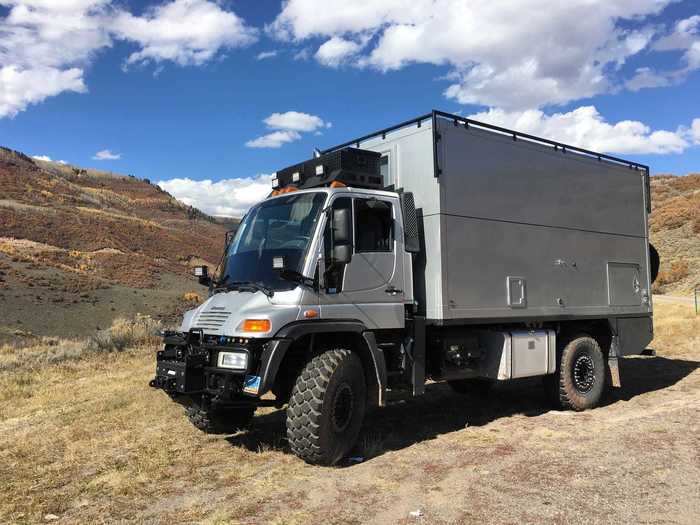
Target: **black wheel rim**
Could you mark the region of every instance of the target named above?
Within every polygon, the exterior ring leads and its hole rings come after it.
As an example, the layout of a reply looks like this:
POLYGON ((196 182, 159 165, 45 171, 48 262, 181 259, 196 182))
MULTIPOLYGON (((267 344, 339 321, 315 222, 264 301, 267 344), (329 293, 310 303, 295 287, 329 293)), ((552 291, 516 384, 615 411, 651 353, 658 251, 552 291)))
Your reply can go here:
POLYGON ((582 393, 587 393, 593 388, 595 381, 595 366, 592 358, 587 355, 581 355, 574 361, 573 374, 574 384, 577 390, 582 393))
POLYGON ((343 383, 338 388, 335 393, 333 405, 333 410, 332 417, 333 427, 335 432, 342 432, 349 426, 352 416, 354 405, 354 396, 351 388, 347 383, 343 383))

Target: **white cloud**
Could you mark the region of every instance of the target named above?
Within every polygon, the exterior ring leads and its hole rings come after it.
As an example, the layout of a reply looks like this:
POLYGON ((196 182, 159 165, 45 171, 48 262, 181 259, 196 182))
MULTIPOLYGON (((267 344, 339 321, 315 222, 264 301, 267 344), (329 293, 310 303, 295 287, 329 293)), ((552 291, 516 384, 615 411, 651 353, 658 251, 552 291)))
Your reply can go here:
POLYGON ((278 51, 276 50, 273 50, 269 51, 264 51, 259 53, 256 57, 257 60, 263 60, 276 57, 278 55, 278 51))
POLYGON ((99 51, 112 45, 115 40, 127 40, 138 45, 139 49, 129 56, 127 63, 161 62, 167 60, 182 65, 200 65, 213 59, 223 51, 252 43, 256 38, 257 30, 250 27, 234 13, 226 10, 215 0, 171 0, 146 10, 144 14, 137 17, 119 6, 123 3, 109 0, 0 0, 0 7, 8 8, 7 15, 0 18, 0 118, 14 116, 29 106, 66 91, 82 93, 87 91, 84 79, 84 71, 99 51))
POLYGON ((63 160, 59 160, 55 161, 51 159, 52 158, 46 155, 33 155, 32 158, 40 161, 47 162, 54 162, 58 164, 65 165, 67 164, 67 162, 63 160))
POLYGON ((647 67, 637 69, 634 76, 625 83, 625 86, 630 90, 635 92, 646 88, 650 88, 665 87, 670 85, 671 81, 667 75, 660 74, 647 67))
POLYGON ((606 122, 594 106, 585 106, 566 113, 558 113, 547 115, 538 110, 516 111, 510 112, 498 109, 493 109, 470 116, 472 119, 543 137, 595 151, 622 154, 659 154, 682 153, 694 142, 700 144, 700 118, 694 121, 690 130, 681 126, 676 131, 654 130, 642 122, 626 120, 615 123, 606 122))
POLYGON ((682 64, 675 69, 660 72, 647 68, 642 68, 642 74, 637 73, 634 78, 627 82, 627 87, 635 91, 644 88, 662 87, 678 83, 684 80, 690 72, 700 69, 700 15, 695 15, 686 19, 680 20, 674 25, 673 30, 658 40, 653 44, 652 49, 659 52, 678 51, 682 52, 681 60, 682 64))
POLYGON ((253 178, 241 178, 225 179, 215 182, 210 180, 196 181, 187 178, 166 180, 158 182, 159 186, 186 204, 193 206, 211 215, 238 217, 243 216, 249 207, 258 202, 271 192, 271 177, 267 175, 259 175, 253 178))
POLYGON ((655 50, 661 51, 682 50, 689 49, 700 37, 700 15, 695 15, 685 19, 681 20, 676 23, 672 32, 657 41, 653 46, 655 50))
POLYGON ((315 115, 294 111, 289 111, 282 113, 273 113, 263 121, 267 127, 276 131, 267 134, 246 142, 245 145, 250 148, 279 148, 284 144, 300 140, 302 137, 301 133, 308 133, 321 134, 320 129, 326 128, 330 128, 332 124, 315 115))
POLYGON ((698 41, 694 42, 686 52, 685 57, 687 64, 687 70, 693 70, 700 69, 700 38, 698 41))
POLYGON ((39 67, 28 69, 21 69, 13 65, 0 67, 0 117, 13 117, 18 113, 24 110, 31 104, 35 104, 65 91, 83 93, 87 91, 82 77, 83 71, 77 68, 62 70, 58 68, 44 67, 39 67))
POLYGON ((329 67, 338 67, 350 58, 355 56, 362 49, 362 45, 354 41, 334 36, 321 45, 315 54, 315 57, 318 62, 329 67))
POLYGON ((647 18, 659 12, 673 0, 571 0, 564 2, 545 0, 414 0, 410 2, 399 0, 348 3, 344 0, 288 0, 273 23, 266 27, 268 33, 280 39, 298 42, 321 38, 326 40, 315 53, 320 62, 334 67, 344 63, 386 71, 399 69, 415 62, 449 66, 454 83, 446 89, 446 95, 461 102, 518 109, 558 104, 611 91, 617 87, 616 72, 627 59, 648 47, 654 31, 647 28, 634 31, 623 28, 624 22, 634 21, 639 26, 647 18))
POLYGON ((253 148, 279 148, 284 144, 300 140, 301 136, 297 131, 282 130, 273 132, 248 141, 245 143, 246 147, 253 148))
POLYGON ((105 26, 108 19, 108 5, 111 0, 68 0, 60 1, 38 0, 0 0, 0 5, 9 7, 7 18, 0 18, 0 63, 14 65, 21 68, 42 67, 58 67, 83 64, 98 50, 110 44, 110 39, 105 26))
POLYGON ((103 161, 104 160, 117 160, 121 159, 121 154, 113 153, 108 149, 106 149, 97 152, 92 158, 95 160, 103 161))
POLYGON ((83 77, 83 67, 97 50, 110 44, 110 40, 102 25, 107 0, 67 0, 63 2, 51 2, 47 0, 0 0, 0 6, 10 7, 7 16, 0 19, 0 118, 14 116, 29 106, 66 91, 82 93, 87 91, 83 77))
POLYGON ((304 47, 296 52, 293 56, 294 60, 303 61, 309 60, 313 54, 312 49, 308 47, 304 47))
POLYGON ((691 134, 693 141, 696 145, 700 145, 700 118, 697 118, 693 120, 691 128, 691 134))
POLYGON ((127 59, 128 64, 152 62, 171 61, 181 65, 200 65, 214 58, 220 51, 249 45, 257 39, 257 31, 249 26, 233 12, 222 9, 218 2, 206 0, 173 0, 173 1, 150 8, 140 17, 121 10, 111 24, 111 30, 120 38, 136 42, 142 49, 133 53, 127 59))
POLYGON ((288 111, 284 113, 273 113, 263 121, 271 129, 292 130, 302 132, 310 132, 315 131, 319 128, 327 127, 331 127, 331 123, 325 123, 320 117, 302 112, 292 111, 288 111))

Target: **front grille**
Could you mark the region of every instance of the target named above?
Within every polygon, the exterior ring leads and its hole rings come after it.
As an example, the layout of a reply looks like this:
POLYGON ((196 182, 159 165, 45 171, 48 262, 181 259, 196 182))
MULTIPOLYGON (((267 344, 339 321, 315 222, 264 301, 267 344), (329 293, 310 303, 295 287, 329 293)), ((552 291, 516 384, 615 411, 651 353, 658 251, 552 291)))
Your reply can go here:
POLYGON ((194 324, 194 328, 200 328, 208 332, 219 332, 232 313, 220 307, 214 307, 198 314, 194 324))

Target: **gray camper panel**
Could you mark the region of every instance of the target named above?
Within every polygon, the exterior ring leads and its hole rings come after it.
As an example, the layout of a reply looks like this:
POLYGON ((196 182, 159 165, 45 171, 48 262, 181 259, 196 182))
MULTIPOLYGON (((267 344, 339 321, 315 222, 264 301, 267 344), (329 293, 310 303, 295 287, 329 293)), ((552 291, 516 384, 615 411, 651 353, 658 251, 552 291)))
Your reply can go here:
POLYGON ((358 146, 387 154, 387 183, 414 193, 416 204, 423 216, 424 258, 416 267, 416 299, 428 320, 480 322, 498 319, 511 320, 649 315, 651 311, 648 254, 645 172, 620 164, 583 155, 474 126, 457 125, 451 120, 436 118, 440 138, 435 147, 440 174, 434 177, 433 132, 430 119, 362 141, 358 146))
POLYGON ((491 131, 470 127, 454 126, 452 122, 439 118, 438 127, 441 138, 437 145, 441 199, 442 234, 443 309, 441 319, 610 316, 647 313, 651 310, 647 265, 648 243, 647 239, 644 172, 624 165, 585 156, 491 131), (514 277, 523 283, 523 298, 512 298, 514 277))

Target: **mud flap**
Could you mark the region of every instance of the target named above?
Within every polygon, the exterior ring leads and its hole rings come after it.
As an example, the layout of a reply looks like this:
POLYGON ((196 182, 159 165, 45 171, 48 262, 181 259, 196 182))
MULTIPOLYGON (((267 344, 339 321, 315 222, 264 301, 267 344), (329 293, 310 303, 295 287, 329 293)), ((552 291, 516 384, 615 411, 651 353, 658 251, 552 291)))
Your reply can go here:
POLYGON ((610 385, 615 388, 621 388, 621 382, 619 370, 618 358, 619 352, 619 336, 613 335, 608 359, 609 381, 610 385))

